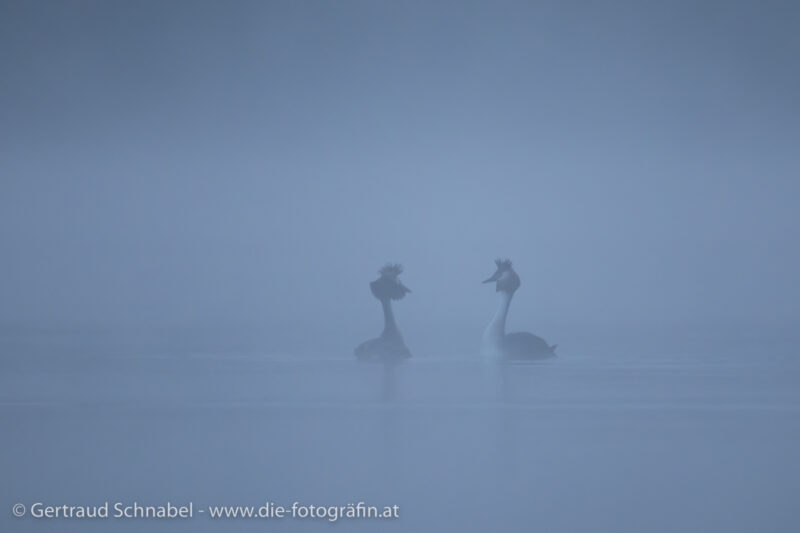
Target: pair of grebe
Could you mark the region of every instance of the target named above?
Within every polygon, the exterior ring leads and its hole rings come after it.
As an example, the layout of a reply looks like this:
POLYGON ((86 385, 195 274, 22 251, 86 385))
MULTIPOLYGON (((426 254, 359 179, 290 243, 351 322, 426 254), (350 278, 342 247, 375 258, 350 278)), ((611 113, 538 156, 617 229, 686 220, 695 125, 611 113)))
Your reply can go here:
MULTIPOLYGON (((499 297, 499 306, 493 318, 484 332, 481 347, 481 354, 490 358, 513 360, 526 360, 541 359, 554 356, 556 345, 550 345, 542 338, 527 332, 505 334, 505 324, 512 297, 521 284, 519 276, 512 267, 512 261, 497 259, 495 273, 482 283, 494 283, 499 297)), ((411 356, 397 327, 392 308, 392 300, 401 300, 410 290, 398 279, 403 270, 399 264, 390 264, 380 269, 378 279, 370 283, 371 292, 381 303, 384 315, 384 329, 380 337, 366 341, 355 349, 355 356, 360 359, 390 360, 403 359, 411 356)))

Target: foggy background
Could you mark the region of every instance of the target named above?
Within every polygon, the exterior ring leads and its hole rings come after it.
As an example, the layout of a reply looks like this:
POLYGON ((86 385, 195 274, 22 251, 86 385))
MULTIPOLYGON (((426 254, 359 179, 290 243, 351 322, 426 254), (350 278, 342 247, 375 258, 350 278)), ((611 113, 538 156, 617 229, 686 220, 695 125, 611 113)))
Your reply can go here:
POLYGON ((800 531, 800 360, 797 356, 800 162, 800 8, 796 2, 659 2, 43 1, 0 0, 0 473, 0 528, 4 531, 275 531, 555 532, 742 533, 800 531), (36 520, 11 514, 13 504, 98 505, 106 501, 158 505, 348 504, 400 505, 400 519, 389 521, 214 521, 198 514, 192 520, 36 520), (477 356, 481 333, 496 309, 495 287, 479 283, 493 273, 495 257, 511 257, 523 283, 510 308, 508 330, 530 331, 559 346, 557 357, 527 364, 488 364, 477 356), (382 330, 381 310, 368 285, 389 261, 404 263, 403 282, 414 291, 393 307, 413 358, 398 365, 358 363, 351 350, 382 330))
POLYGON ((7 332, 84 330, 127 341, 168 330, 201 347, 211 343, 260 352, 349 354, 353 346, 381 330, 380 308, 367 289, 383 262, 403 262, 412 294, 395 308, 412 353, 472 354, 495 306, 493 290, 478 283, 492 273, 494 257, 511 257, 523 281, 510 312, 509 328, 530 330, 563 347, 615 347, 639 334, 669 349, 716 339, 756 344, 791 335, 798 318, 798 122, 800 11, 793 2, 463 2, 3 2, 0 6, 0 243, 0 323, 7 332))

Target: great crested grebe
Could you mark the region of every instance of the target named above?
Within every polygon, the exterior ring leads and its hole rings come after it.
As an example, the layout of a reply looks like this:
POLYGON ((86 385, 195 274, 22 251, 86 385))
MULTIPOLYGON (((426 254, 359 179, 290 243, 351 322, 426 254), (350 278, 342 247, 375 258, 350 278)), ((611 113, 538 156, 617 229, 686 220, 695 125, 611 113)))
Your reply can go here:
POLYGON ((402 266, 398 264, 388 264, 379 270, 380 277, 370 283, 371 292, 382 304, 384 319, 384 328, 381 336, 364 342, 354 349, 356 358, 367 360, 369 359, 386 360, 409 358, 411 355, 396 324, 392 308, 392 300, 401 300, 406 294, 412 292, 399 280, 399 276, 403 271, 402 266))
POLYGON ((555 356, 556 345, 550 345, 542 338, 527 332, 505 334, 505 323, 512 297, 521 284, 520 278, 513 268, 510 260, 497 259, 495 263, 497 268, 495 273, 482 283, 496 282, 496 290, 500 299, 498 308, 492 320, 483 334, 481 351, 483 356, 505 359, 521 360, 540 359, 555 356))

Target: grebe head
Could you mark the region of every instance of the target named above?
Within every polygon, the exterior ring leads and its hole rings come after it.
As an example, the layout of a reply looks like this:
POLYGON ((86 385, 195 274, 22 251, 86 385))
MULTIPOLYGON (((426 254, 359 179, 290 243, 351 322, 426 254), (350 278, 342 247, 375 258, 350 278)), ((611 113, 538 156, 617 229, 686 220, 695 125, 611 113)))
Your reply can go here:
POLYGON ((378 300, 389 300, 387 299, 397 300, 402 299, 406 293, 412 292, 398 279, 403 270, 402 266, 398 264, 387 264, 379 270, 380 277, 376 280, 370 283, 370 287, 373 294, 378 300))
POLYGON ((499 292, 501 291, 509 293, 515 292, 521 284, 520 278, 519 277, 512 267, 512 262, 508 259, 496 259, 495 262, 497 268, 494 274, 489 278, 483 281, 483 283, 487 283, 496 282, 496 291, 499 292))

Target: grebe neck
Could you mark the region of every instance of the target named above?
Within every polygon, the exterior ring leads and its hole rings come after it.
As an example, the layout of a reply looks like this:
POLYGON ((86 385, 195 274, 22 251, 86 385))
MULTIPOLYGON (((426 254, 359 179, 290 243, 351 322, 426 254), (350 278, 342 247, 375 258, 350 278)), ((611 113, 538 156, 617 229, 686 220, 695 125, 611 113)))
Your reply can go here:
POLYGON ((392 307, 391 301, 389 298, 380 300, 382 305, 384 317, 384 329, 381 337, 393 337, 399 335, 399 331, 397 327, 392 307))
POLYGON ((494 356, 498 355, 505 333, 505 324, 511 300, 514 292, 498 291, 499 299, 499 305, 493 318, 487 327, 483 335, 483 342, 482 351, 485 355, 494 356))

